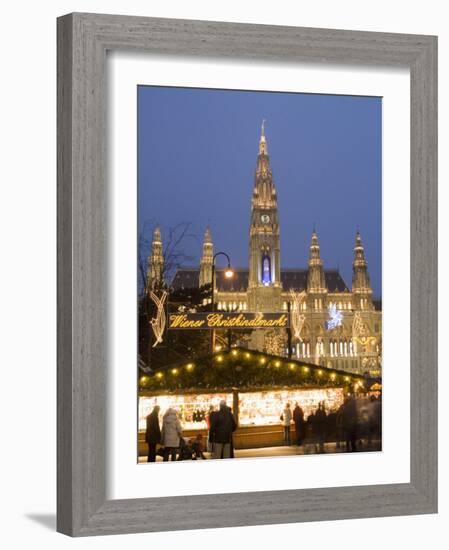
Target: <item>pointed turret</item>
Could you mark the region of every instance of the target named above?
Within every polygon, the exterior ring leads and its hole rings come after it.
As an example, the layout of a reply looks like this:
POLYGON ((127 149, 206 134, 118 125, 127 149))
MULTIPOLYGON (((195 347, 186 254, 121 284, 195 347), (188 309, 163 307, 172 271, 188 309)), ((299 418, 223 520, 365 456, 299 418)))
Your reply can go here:
POLYGON ((359 231, 357 231, 354 249, 353 274, 352 283, 352 290, 372 293, 365 255, 364 249, 359 231))
POLYGON ((359 231, 357 231, 354 249, 353 274, 352 281, 352 292, 356 295, 358 302, 358 309, 367 309, 372 306, 371 296, 372 298, 372 291, 364 249, 359 231))
POLYGON ((307 282, 307 289, 309 293, 326 293, 326 286, 323 263, 320 256, 320 248, 318 240, 318 236, 314 227, 312 234, 311 243, 309 251, 309 256, 307 282))
POLYGON ((209 226, 207 226, 204 236, 203 245, 203 249, 202 256, 200 264, 199 285, 201 287, 212 283, 212 278, 213 251, 213 245, 211 232, 209 226))
POLYGON ((158 226, 154 229, 151 254, 148 259, 147 280, 147 290, 152 290, 163 285, 164 260, 163 255, 163 251, 160 227, 158 226))

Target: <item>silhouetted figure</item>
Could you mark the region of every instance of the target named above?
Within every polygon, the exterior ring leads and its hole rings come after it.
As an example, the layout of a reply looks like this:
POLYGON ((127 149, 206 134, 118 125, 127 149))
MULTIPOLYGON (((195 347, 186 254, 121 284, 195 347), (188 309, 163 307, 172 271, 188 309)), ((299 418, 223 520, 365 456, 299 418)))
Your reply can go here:
POLYGON ((304 414, 303 410, 297 402, 293 411, 293 420, 295 425, 296 443, 297 445, 301 445, 304 437, 304 414))
POLYGON ((315 431, 315 436, 316 436, 315 440, 318 444, 318 452, 323 454, 324 450, 324 444, 326 433, 326 413, 324 407, 324 403, 320 402, 317 409, 315 413, 314 425, 315 431))
POLYGON ((145 440, 148 445, 148 462, 156 462, 156 450, 157 444, 161 443, 161 432, 159 422, 159 415, 160 407, 156 405, 153 410, 146 418, 146 425, 145 440))
POLYGON ((232 438, 232 434, 236 429, 237 426, 233 415, 230 408, 226 406, 226 402, 223 399, 220 403, 220 407, 219 411, 215 412, 211 415, 211 419, 210 438, 213 443, 213 458, 230 458, 234 456, 231 452, 232 438))
POLYGON ((191 446, 193 454, 193 455, 192 459, 195 460, 199 458, 204 459, 206 459, 205 454, 204 456, 203 438, 202 434, 198 434, 195 438, 191 440, 191 446))
POLYGON ((345 402, 342 409, 342 423, 343 429, 346 445, 346 450, 353 452, 357 450, 357 429, 358 425, 357 412, 357 405, 356 400, 354 396, 349 396, 345 402))
POLYGON ((342 447, 342 443, 345 439, 345 437, 343 425, 343 412, 344 404, 342 404, 339 408, 336 414, 336 448, 339 449, 342 447))

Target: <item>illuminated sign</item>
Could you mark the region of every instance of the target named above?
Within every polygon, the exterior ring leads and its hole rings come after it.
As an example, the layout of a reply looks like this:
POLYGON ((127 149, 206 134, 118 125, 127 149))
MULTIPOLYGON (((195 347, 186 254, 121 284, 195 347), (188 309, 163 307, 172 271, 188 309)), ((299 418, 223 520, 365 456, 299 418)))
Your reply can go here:
POLYGON ((283 313, 260 313, 238 312, 211 312, 207 313, 174 313, 169 315, 169 320, 168 329, 188 329, 244 329, 285 328, 289 328, 289 318, 287 314, 283 313))

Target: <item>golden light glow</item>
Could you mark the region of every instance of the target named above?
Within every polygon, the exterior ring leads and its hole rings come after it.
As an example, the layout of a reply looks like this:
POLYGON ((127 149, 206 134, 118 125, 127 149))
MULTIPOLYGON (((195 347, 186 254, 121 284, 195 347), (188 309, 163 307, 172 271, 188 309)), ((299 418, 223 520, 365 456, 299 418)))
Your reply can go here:
POLYGON ((221 351, 222 347, 221 345, 216 345, 215 347, 215 351, 221 351))
POLYGON ((321 376, 323 372, 321 371, 323 370, 318 370, 317 373, 320 377, 321 376))
POLYGON ((192 363, 188 363, 186 367, 188 371, 189 371, 193 370, 194 366, 192 363))
POLYGON ((141 384, 142 383, 145 383, 148 379, 146 376, 142 376, 140 379, 141 384))
POLYGON ((157 378, 160 379, 163 377, 163 373, 159 372, 157 372, 156 375, 157 378))
MULTIPOLYGON (((300 403, 305 415, 305 420, 315 410, 320 402, 325 401, 327 412, 336 411, 343 402, 345 393, 343 388, 319 388, 314 389, 302 389, 275 391, 239 393, 239 423, 244 426, 271 425, 279 425, 279 419, 286 402, 296 402, 300 403)), ((160 406, 160 414, 163 415, 168 408, 174 408, 178 413, 181 422, 184 429, 201 430, 206 429, 206 421, 193 421, 194 413, 199 410, 207 412, 211 404, 217 411, 221 400, 225 399, 228 405, 232 407, 233 399, 232 393, 201 394, 175 395, 171 394, 144 396, 139 397, 139 429, 143 431, 146 429, 146 417, 153 409, 155 405, 160 406)))
POLYGON ((237 356, 238 352, 238 351, 234 349, 235 350, 231 350, 233 351, 231 352, 233 356, 237 356))
POLYGON ((217 355, 217 360, 218 362, 222 362, 223 360, 223 356, 219 355, 218 357, 217 355))
POLYGON ((171 370, 172 374, 176 375, 178 373, 178 369, 174 368, 171 370))
POLYGON ((309 372, 309 367, 305 366, 303 366, 303 371, 305 372, 309 372))
POLYGON ((229 269, 226 269, 225 273, 225 277, 229 279, 233 277, 234 273, 232 269, 228 268, 229 269))
POLYGON ((331 380, 335 380, 336 378, 336 374, 334 373, 333 372, 330 376, 331 380))
POLYGON ((345 376, 344 379, 347 383, 350 379, 348 376, 345 376))
POLYGON ((261 364, 265 364, 266 362, 266 360, 263 356, 261 359, 260 357, 260 362, 261 364))
POLYGON ((245 358, 249 359, 251 356, 251 354, 247 352, 245 354, 245 358))
POLYGON ((289 366, 290 369, 293 370, 295 369, 295 366, 292 362, 289 366))
POLYGON ((280 361, 277 361, 274 363, 275 367, 280 367, 281 364, 280 361))

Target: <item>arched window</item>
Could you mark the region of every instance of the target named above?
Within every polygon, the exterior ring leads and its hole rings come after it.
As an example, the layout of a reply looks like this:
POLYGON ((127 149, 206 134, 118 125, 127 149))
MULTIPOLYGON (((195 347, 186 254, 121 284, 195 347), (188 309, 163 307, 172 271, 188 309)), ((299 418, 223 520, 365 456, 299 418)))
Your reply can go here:
POLYGON ((268 286, 271 282, 271 262, 270 257, 266 254, 265 253, 262 257, 262 284, 268 286))

